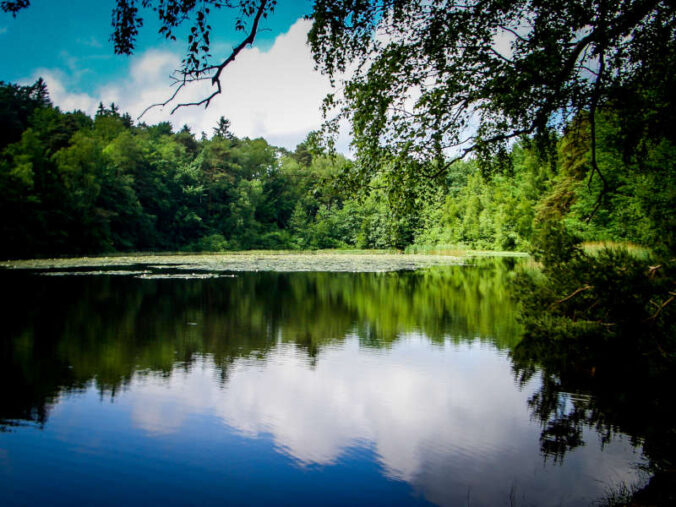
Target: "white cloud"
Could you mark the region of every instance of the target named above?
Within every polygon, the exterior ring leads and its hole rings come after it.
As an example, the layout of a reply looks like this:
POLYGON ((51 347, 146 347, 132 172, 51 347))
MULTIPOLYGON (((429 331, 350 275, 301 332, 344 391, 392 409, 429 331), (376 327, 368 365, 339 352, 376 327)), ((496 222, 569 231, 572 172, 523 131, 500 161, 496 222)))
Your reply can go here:
POLYGON ((571 453, 562 466, 543 467, 539 449, 539 425, 530 418, 527 400, 537 385, 537 378, 522 390, 515 388, 509 359, 478 343, 456 346, 448 344, 441 349, 421 336, 405 336, 387 351, 362 349, 354 335, 340 345, 324 349, 312 367, 303 352, 291 345, 279 345, 264 361, 238 360, 228 368, 228 381, 223 386, 217 379, 216 367, 208 357, 188 371, 174 371, 169 379, 153 375, 135 377, 129 392, 133 425, 151 435, 187 432, 191 415, 209 415, 246 438, 270 436, 276 448, 303 466, 330 466, 338 463, 350 450, 363 446, 373 450, 385 476, 406 482, 423 491, 427 498, 438 504, 459 504, 471 486, 473 503, 489 505, 504 501, 515 481, 529 492, 529 502, 557 502, 574 492, 574 501, 603 494, 604 486, 620 478, 630 483, 635 479, 632 465, 636 458, 629 442, 616 440, 607 445, 602 455, 591 430, 584 435, 589 445, 571 453))
MULTIPOLYGON (((271 143, 292 149, 305 138, 308 132, 320 128, 322 121, 320 108, 323 97, 331 90, 328 79, 315 70, 310 51, 305 42, 311 21, 300 19, 284 34, 279 35, 270 49, 264 52, 255 47, 243 50, 235 62, 224 71, 222 77, 223 93, 214 99, 208 109, 201 107, 183 108, 170 116, 171 106, 151 110, 141 119, 149 124, 169 120, 176 129, 187 123, 198 136, 202 130, 210 135, 220 115, 230 119, 233 132, 240 137, 263 137, 271 143)), ((68 77, 51 69, 42 69, 34 74, 33 80, 40 74, 46 79, 54 103, 66 111, 77 107, 93 115, 100 100, 107 104, 114 102, 134 117, 138 116, 148 105, 166 100, 173 93, 168 76, 179 64, 181 56, 167 51, 149 50, 132 58, 128 76, 102 86, 92 95, 69 92, 68 77)), ((184 89, 179 102, 192 102, 206 97, 211 91, 210 84, 206 82, 196 86, 184 89)), ((340 149, 347 151, 348 140, 344 138, 337 143, 340 149)))

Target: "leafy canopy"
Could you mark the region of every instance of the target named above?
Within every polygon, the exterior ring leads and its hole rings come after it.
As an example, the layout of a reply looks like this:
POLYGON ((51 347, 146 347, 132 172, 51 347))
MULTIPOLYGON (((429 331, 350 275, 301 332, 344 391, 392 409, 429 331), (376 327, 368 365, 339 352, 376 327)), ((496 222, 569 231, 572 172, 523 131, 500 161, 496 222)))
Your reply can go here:
POLYGON ((342 97, 327 99, 327 106, 338 105, 353 126, 356 145, 363 161, 381 164, 383 157, 395 163, 411 158, 420 161, 428 174, 444 171, 453 157, 463 157, 472 152, 485 155, 501 150, 510 139, 533 133, 545 139, 552 129, 560 129, 582 110, 593 110, 603 104, 614 107, 643 106, 659 109, 656 120, 661 120, 663 129, 673 116, 673 106, 669 93, 674 84, 675 12, 673 3, 654 0, 555 0, 422 0, 371 2, 352 0, 317 0, 309 39, 318 66, 332 77, 348 72, 342 97))
MULTIPOLYGON (((675 115, 669 93, 674 86, 676 11, 673 2, 663 0, 315 0, 309 16, 314 22, 308 38, 318 68, 343 84, 339 93, 326 97, 325 110, 339 109, 338 119, 349 118, 366 179, 383 169, 383 160, 395 169, 397 184, 422 173, 432 176, 444 172, 450 163, 471 153, 486 155, 502 153, 511 139, 532 134, 544 140, 582 110, 593 113, 602 106, 622 109, 627 118, 627 139, 636 143, 645 133, 674 136, 668 126, 675 115)), ((113 40, 116 53, 131 54, 145 11, 159 17, 161 34, 172 40, 181 25, 189 25, 185 58, 175 77, 178 83, 174 94, 163 105, 179 100, 183 86, 209 78, 215 88, 214 93, 195 103, 175 105, 206 105, 221 91, 220 75, 244 47, 253 43, 261 20, 274 12, 276 0, 117 0, 113 13, 113 40), (210 12, 221 7, 232 11, 235 27, 247 36, 227 55, 211 55, 210 12)), ((0 8, 13 14, 29 5, 29 0, 1 1, 0 8)))

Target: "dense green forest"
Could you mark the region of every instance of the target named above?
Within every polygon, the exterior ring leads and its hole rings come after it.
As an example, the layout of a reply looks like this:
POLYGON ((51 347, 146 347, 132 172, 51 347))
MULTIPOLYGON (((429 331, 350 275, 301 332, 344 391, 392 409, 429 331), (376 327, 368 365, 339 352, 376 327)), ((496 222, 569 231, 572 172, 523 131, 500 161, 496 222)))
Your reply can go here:
MULTIPOLYGON (((313 132, 291 152, 260 139, 237 138, 224 117, 208 132, 175 131, 171 124, 144 125, 114 105, 101 105, 93 118, 81 111, 65 112, 54 105, 42 79, 29 86, 0 82, 0 259, 148 251, 217 251, 263 249, 393 249, 410 252, 452 252, 458 249, 528 251, 533 257, 521 263, 511 259, 482 272, 452 268, 446 274, 410 273, 396 277, 250 274, 247 281, 227 279, 177 288, 129 280, 81 281, 76 305, 46 297, 35 280, 6 293, 9 326, 19 337, 46 347, 46 356, 60 359, 44 367, 51 386, 27 405, 9 406, 10 412, 43 415, 59 386, 79 387, 95 378, 102 390, 120 388, 138 364, 164 371, 172 369, 177 354, 188 362, 194 352, 212 353, 223 370, 241 354, 268 350, 272 336, 306 347, 311 358, 327 342, 340 340, 360 318, 367 324, 356 331, 362 345, 392 342, 418 325, 430 338, 492 336, 508 349, 516 379, 523 383, 540 374, 543 386, 528 400, 532 415, 542 426, 540 442, 543 455, 558 459, 582 445, 585 428, 624 432, 649 459, 650 482, 634 496, 608 504, 673 505, 676 450, 671 387, 676 380, 676 145, 673 96, 676 55, 676 7, 666 0, 465 1, 433 0, 382 1, 315 0, 307 14, 312 23, 307 39, 317 69, 329 77, 334 89, 324 100, 325 136, 313 132), (118 344, 119 336, 141 336, 148 319, 141 318, 160 297, 159 312, 180 322, 193 319, 172 312, 176 305, 202 312, 211 327, 201 340, 174 322, 148 335, 170 338, 118 344), (350 126, 354 161, 326 148, 342 119, 350 126), (92 296, 101 284, 129 294, 130 307, 100 306, 92 296), (82 333, 53 335, 49 312, 70 315, 82 333), (235 350, 216 342, 231 330, 251 341, 235 350), (94 361, 84 361, 78 353, 90 347, 94 361), (238 328, 235 322, 251 308, 250 319, 238 328), (102 332, 132 327, 135 333, 102 332)), ((135 2, 114 1, 112 43, 117 54, 133 54, 143 19, 156 19, 162 38, 181 41, 180 27, 190 30, 185 55, 174 75, 176 90, 166 103, 175 108, 208 104, 222 92, 221 73, 255 39, 260 21, 275 12, 276 0, 135 2), (212 50, 209 6, 229 9, 242 42, 224 54, 212 50), (213 90, 196 102, 184 102, 178 91, 209 79, 213 90)), ((30 395, 29 362, 18 354, 8 370, 30 395)), ((31 4, 28 0, 0 1, 0 10, 16 15, 31 4)))
POLYGON ((560 222, 584 240, 630 241, 653 249, 673 251, 676 222, 676 172, 673 167, 674 145, 665 140, 652 141, 626 156, 618 133, 620 120, 609 113, 597 118, 597 162, 611 191, 601 195, 603 181, 590 175, 589 123, 584 114, 578 116, 546 156, 526 136, 513 144, 504 159, 486 164, 473 159, 455 163, 445 174, 437 179, 421 177, 393 190, 385 175, 375 175, 367 186, 352 184, 361 170, 358 163, 323 150, 316 134, 312 134, 292 152, 270 145, 263 139, 235 138, 226 119, 222 119, 211 133, 197 136, 186 127, 175 133, 167 122, 156 125, 137 124, 114 105, 99 107, 94 119, 81 112, 63 112, 52 104, 43 80, 29 86, 2 83, 0 87, 0 187, 3 197, 0 203, 0 255, 6 258, 154 250, 215 251, 249 249, 386 248, 417 250, 428 248, 459 247, 506 250, 529 250, 542 223, 560 222))

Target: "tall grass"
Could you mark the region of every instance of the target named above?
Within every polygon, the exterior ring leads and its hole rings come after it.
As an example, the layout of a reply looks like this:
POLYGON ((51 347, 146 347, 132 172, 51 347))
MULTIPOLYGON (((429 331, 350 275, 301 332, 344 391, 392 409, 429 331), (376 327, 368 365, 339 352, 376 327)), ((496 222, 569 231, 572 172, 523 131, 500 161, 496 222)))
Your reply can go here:
POLYGON ((588 241, 581 244, 581 245, 585 253, 593 255, 604 249, 611 249, 616 250, 623 249, 633 256, 638 259, 647 259, 651 254, 651 250, 648 248, 634 243, 628 242, 604 241, 588 241))
POLYGON ((522 252, 490 250, 477 250, 471 249, 463 245, 447 245, 443 244, 433 245, 422 245, 414 244, 408 246, 403 252, 407 254, 416 254, 439 255, 459 257, 467 257, 488 256, 492 257, 501 256, 526 256, 529 254, 522 252))

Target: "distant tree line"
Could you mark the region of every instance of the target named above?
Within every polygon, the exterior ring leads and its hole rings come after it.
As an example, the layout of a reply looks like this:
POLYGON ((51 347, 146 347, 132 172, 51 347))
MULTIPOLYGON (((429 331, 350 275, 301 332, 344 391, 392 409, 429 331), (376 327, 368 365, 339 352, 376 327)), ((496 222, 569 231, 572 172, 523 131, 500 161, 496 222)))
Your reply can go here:
POLYGON ((511 146, 506 163, 481 165, 474 160, 456 163, 439 179, 422 178, 407 182, 401 195, 391 193, 383 182, 389 178, 387 166, 366 185, 350 185, 361 172, 360 165, 341 156, 326 154, 314 133, 291 152, 271 145, 262 139, 237 138, 231 131, 229 121, 222 117, 211 135, 198 138, 186 127, 175 133, 169 123, 135 125, 130 116, 113 105, 101 105, 93 118, 81 112, 64 112, 52 105, 42 79, 30 86, 0 83, 0 254, 4 257, 91 254, 109 252, 159 250, 217 251, 246 249, 405 248, 452 246, 507 250, 528 250, 541 223, 560 220, 585 240, 627 240, 658 249, 673 250, 676 227, 674 149, 670 142, 654 141, 627 159, 616 139, 620 120, 608 112, 597 119, 597 159, 607 182, 591 177, 588 118, 580 114, 556 144, 556 150, 545 156, 525 137, 511 146), (611 185, 615 192, 608 193, 597 210, 597 197, 601 184, 611 185))

